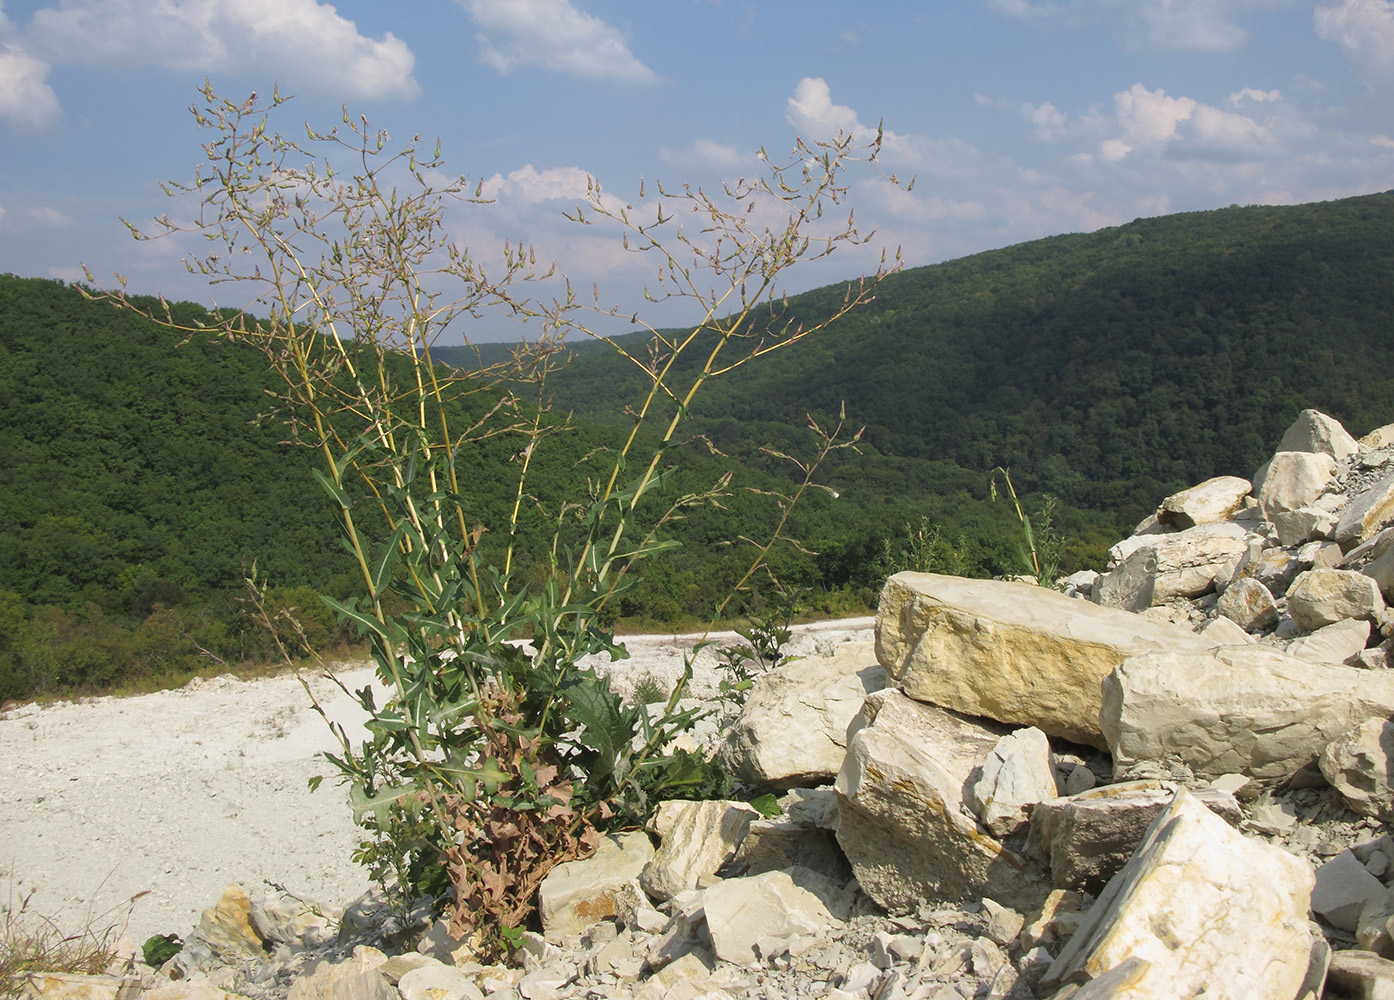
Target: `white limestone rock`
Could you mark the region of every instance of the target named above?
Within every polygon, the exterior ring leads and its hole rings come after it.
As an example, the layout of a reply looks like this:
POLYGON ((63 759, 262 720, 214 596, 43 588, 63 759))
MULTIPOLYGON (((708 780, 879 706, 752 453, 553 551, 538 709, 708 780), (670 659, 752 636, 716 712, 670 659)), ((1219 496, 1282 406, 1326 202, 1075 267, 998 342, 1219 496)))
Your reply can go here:
POLYGON ((606 836, 591 857, 556 865, 544 879, 540 887, 538 904, 545 935, 549 940, 558 941, 570 934, 580 933, 598 921, 633 910, 636 905, 645 902, 637 881, 645 867, 652 861, 655 851, 647 835, 640 830, 606 836))
POLYGON ((1270 520, 1283 511, 1296 510, 1313 502, 1322 494, 1335 473, 1336 461, 1328 454, 1299 451, 1279 451, 1253 475, 1254 493, 1265 516, 1270 520))
POLYGON ((1102 725, 1114 760, 1115 779, 1144 775, 1151 765, 1182 765, 1200 778, 1213 779, 1233 772, 1266 781, 1281 780, 1312 764, 1330 742, 1368 719, 1394 715, 1394 673, 1311 663, 1262 645, 1221 647, 1207 653, 1162 653, 1130 657, 1103 681, 1102 725))
POLYGON ((1351 500, 1345 507, 1335 527, 1334 538, 1344 551, 1348 551, 1373 536, 1394 517, 1394 468, 1392 468, 1375 483, 1351 500))
POLYGON ((738 849, 750 823, 761 815, 747 803, 720 800, 706 801, 669 800, 660 804, 651 823, 651 828, 661 839, 660 849, 642 870, 639 881, 644 890, 655 900, 665 901, 685 890, 695 888, 702 876, 711 876, 738 849))
POLYGON ((997 581, 973 580, 930 574, 900 573, 886 582, 877 615, 876 646, 878 659, 909 697, 968 714, 1020 726, 1034 726, 1049 735, 1099 747, 1106 745, 1098 722, 1101 680, 1127 656, 1148 651, 1210 649, 1214 644, 1188 629, 1145 621, 1138 616, 1073 599, 1038 586, 997 581))
POLYGON ((1127 978, 1127 990, 1114 994, 1136 1000, 1163 1000, 1202 995, 1215 1000, 1252 1000, 1257 997, 1294 998, 1308 973, 1311 939, 1306 916, 1314 877, 1308 865, 1278 848, 1245 838, 1182 789, 1151 825, 1140 848, 1104 890, 1079 929, 1050 968, 1045 983, 1087 983, 1134 959, 1146 965, 1127 978))
POLYGON ((1353 933, 1357 929, 1360 914, 1367 901, 1383 896, 1386 887, 1373 875, 1350 849, 1341 852, 1318 868, 1315 875, 1315 884, 1310 901, 1312 911, 1336 927, 1353 933))
POLYGON ((1242 508, 1245 499, 1252 490, 1252 485, 1248 480, 1232 476, 1222 476, 1214 478, 1165 498, 1158 513, 1158 521, 1183 529, 1209 523, 1227 521, 1242 508))
POLYGON ((1304 409, 1293 424, 1285 432, 1278 449, 1281 452, 1312 452, 1330 455, 1339 462, 1357 453, 1358 443, 1337 420, 1314 409, 1304 409))
POLYGON ((1273 519, 1274 528, 1281 544, 1288 547, 1298 546, 1313 540, 1326 540, 1331 539, 1337 519, 1333 513, 1316 506, 1305 506, 1292 511, 1284 511, 1275 515, 1273 519))
POLYGON ((868 693, 886 686, 885 670, 877 663, 872 642, 843 643, 830 655, 801 658, 764 673, 755 680, 747 700, 718 753, 718 759, 728 772, 749 783, 779 787, 825 784, 836 776, 846 751, 846 729, 868 693))
POLYGON ((1000 838, 1006 838, 1027 823, 1030 809, 1036 802, 1057 796, 1057 789, 1048 738, 1038 729, 1029 726, 1002 737, 983 761, 980 771, 965 786, 965 800, 984 825, 1000 838))
POLYGON ((1394 812, 1394 791, 1391 787, 1391 774, 1394 770, 1394 721, 1384 717, 1369 719, 1331 742, 1319 756, 1318 765, 1324 777, 1341 795, 1350 809, 1362 815, 1388 817, 1394 812))
POLYGON ((1312 569, 1299 575, 1287 592, 1287 609, 1293 620, 1300 628, 1310 632, 1346 619, 1375 620, 1385 608, 1384 600, 1374 579, 1355 571, 1330 569, 1312 569))
POLYGON ((1261 630, 1270 628, 1276 624, 1279 616, 1276 601, 1266 586, 1258 580, 1245 577, 1233 581, 1218 598, 1216 612, 1245 630, 1261 630))
POLYGON ((822 896, 799 882, 810 882, 809 874, 793 871, 773 871, 750 877, 725 880, 705 889, 703 903, 713 950, 719 959, 743 966, 760 959, 768 959, 784 952, 795 937, 819 935, 840 923, 822 896))
POLYGON ((1177 597, 1192 598, 1213 589, 1217 575, 1230 562, 1243 555, 1248 550, 1248 536, 1244 527, 1234 522, 1205 523, 1167 535, 1162 535, 1135 549, 1116 567, 1103 574, 1097 586, 1095 600, 1102 605, 1136 611, 1165 603, 1177 597))
POLYGON ((1045 893, 1034 867, 979 826, 966 807, 962 793, 967 779, 997 743, 1002 731, 945 710, 916 702, 891 689, 868 696, 863 712, 850 732, 848 753, 835 785, 840 805, 838 840, 866 894, 893 914, 912 912, 926 900, 954 902, 986 895, 1018 909, 1045 893))
POLYGON ((1349 664, 1367 645, 1371 631, 1370 622, 1346 619, 1323 627, 1305 636, 1300 637, 1286 644, 1285 651, 1291 655, 1315 662, 1335 664, 1349 664))
MULTIPOLYGON (((1126 863, 1142 841, 1155 816, 1170 805, 1179 786, 1175 783, 1149 779, 1103 785, 1078 795, 1042 800, 1033 810, 1026 852, 1049 863, 1054 888, 1097 893, 1126 863)), ((1217 787, 1191 789, 1193 797, 1235 827, 1244 816, 1233 795, 1217 787)))

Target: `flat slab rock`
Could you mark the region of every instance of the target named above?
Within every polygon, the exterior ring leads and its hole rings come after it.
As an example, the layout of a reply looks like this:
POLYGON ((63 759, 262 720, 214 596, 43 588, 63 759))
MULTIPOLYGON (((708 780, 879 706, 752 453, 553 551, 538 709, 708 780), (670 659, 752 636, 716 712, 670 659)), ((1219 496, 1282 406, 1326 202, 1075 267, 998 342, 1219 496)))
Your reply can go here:
POLYGON ((1038 728, 1047 734, 1102 748, 1106 746, 1099 719, 1102 680, 1126 658, 1141 653, 1182 650, 1199 652, 1214 648, 1213 642, 1183 627, 1150 621, 1128 612, 1107 608, 1028 584, 903 572, 888 579, 882 594, 876 624, 876 657, 910 697, 969 715, 1038 728))

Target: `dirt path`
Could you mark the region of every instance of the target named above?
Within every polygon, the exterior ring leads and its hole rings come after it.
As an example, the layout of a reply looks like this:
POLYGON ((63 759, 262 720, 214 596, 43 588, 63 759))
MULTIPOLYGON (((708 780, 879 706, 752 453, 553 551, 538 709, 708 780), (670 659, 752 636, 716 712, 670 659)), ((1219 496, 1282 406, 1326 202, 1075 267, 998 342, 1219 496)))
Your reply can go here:
MULTIPOLYGON (((294 676, 244 681, 225 676, 156 694, 28 706, 0 715, 0 901, 14 902, 33 888, 32 909, 52 917, 64 931, 126 923, 126 934, 138 944, 156 932, 186 934, 231 881, 254 893, 273 881, 303 896, 341 907, 369 888, 365 873, 349 858, 361 835, 321 753, 336 746, 294 676), (319 791, 310 793, 306 784, 312 775, 327 775, 319 791)), ((695 637, 625 636, 632 657, 611 666, 621 690, 646 673, 668 682, 681 674, 683 654, 695 637)), ((805 655, 849 637, 869 638, 871 618, 799 626, 789 652, 805 655)), ((329 714, 352 732, 363 724, 359 707, 325 679, 312 685, 329 714)), ((339 673, 346 686, 356 690, 372 680, 372 670, 359 666, 339 673)), ((714 678, 706 655, 695 679, 696 692, 710 691, 714 678)))

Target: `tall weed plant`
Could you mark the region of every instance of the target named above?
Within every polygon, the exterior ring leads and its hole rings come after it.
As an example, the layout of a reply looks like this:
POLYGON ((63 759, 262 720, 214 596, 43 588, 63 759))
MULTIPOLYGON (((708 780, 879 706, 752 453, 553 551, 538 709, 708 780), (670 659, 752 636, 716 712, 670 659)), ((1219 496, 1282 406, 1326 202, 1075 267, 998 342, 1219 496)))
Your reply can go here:
MULTIPOLYGON (((192 113, 205 136, 205 159, 192 182, 167 185, 168 194, 198 201, 194 222, 162 217, 137 239, 193 233, 204 242, 187 264, 214 283, 234 283, 250 311, 223 313, 215 335, 260 347, 283 383, 277 407, 294 440, 319 450, 318 480, 361 577, 357 598, 326 602, 363 632, 389 697, 379 705, 368 688, 353 695, 368 713, 367 740, 334 725, 340 749, 329 757, 347 784, 356 819, 371 833, 358 857, 405 893, 448 885, 453 930, 488 955, 529 918, 536 887, 552 866, 591 851, 606 828, 642 822, 661 799, 711 787, 710 766, 667 747, 696 717, 682 702, 691 666, 657 719, 623 701, 582 660, 593 654, 626 655, 605 624, 648 560, 667 550, 664 525, 729 493, 728 479, 673 500, 661 488, 673 468, 693 401, 708 381, 821 332, 868 299, 899 254, 848 290, 833 314, 800 323, 788 318, 782 292, 789 268, 865 241, 846 205, 848 167, 876 161, 881 135, 859 146, 850 135, 796 145, 783 161, 761 153, 762 175, 729 183, 714 195, 693 187, 644 189, 627 204, 592 184, 571 217, 578 225, 610 227, 624 247, 656 265, 648 298, 693 301, 702 319, 678 334, 653 333, 646 352, 616 351, 647 376, 624 439, 577 470, 570 495, 546 508, 551 537, 540 545, 528 525, 539 506, 530 473, 567 424, 546 412, 546 375, 564 360, 566 337, 589 337, 591 317, 621 314, 565 289, 547 300, 542 282, 557 280, 528 246, 506 244, 494 260, 450 240, 445 230, 447 206, 485 202, 482 184, 439 183, 442 154, 414 139, 398 147, 361 117, 290 139, 269 122, 284 98, 228 100, 206 84, 192 113), (468 337, 468 322, 488 309, 539 322, 541 332, 501 365, 468 372, 433 363, 432 347, 443 334, 468 337), (499 438, 508 441, 517 477, 507 515, 491 521, 471 494, 470 467, 499 438)), ((787 518, 830 451, 846 446, 839 423, 822 433, 818 453, 799 462, 768 539, 750 541, 753 559, 739 586, 747 585, 786 536, 787 518)), ((137 308, 121 282, 111 299, 137 308)), ((167 309, 145 309, 153 318, 176 326, 167 309)))

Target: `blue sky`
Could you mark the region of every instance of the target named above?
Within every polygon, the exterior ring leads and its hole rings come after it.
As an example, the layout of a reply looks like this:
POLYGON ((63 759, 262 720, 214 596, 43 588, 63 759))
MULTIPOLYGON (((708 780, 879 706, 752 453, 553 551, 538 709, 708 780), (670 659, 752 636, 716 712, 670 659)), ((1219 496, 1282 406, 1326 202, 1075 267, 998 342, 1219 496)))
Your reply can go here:
MULTIPOLYGON (((619 249, 618 236, 568 224, 562 214, 583 197, 588 175, 622 198, 635 196, 639 178, 707 186, 758 170, 757 149, 786 150, 797 134, 819 139, 846 127, 865 134, 885 122, 884 169, 918 181, 907 195, 871 171, 853 177, 857 222, 917 266, 1058 233, 1090 231, 1141 217, 1239 204, 1304 203, 1394 188, 1394 0, 1006 0, 851 3, 822 0, 442 0, 317 2, 310 0, 0 0, 0 271, 77 280, 84 261, 100 279, 121 271, 135 291, 213 302, 221 295, 185 273, 180 257, 197 243, 178 239, 136 244, 121 224, 173 211, 158 182, 192 179, 201 137, 188 111, 205 76, 228 97, 279 88, 294 97, 271 123, 284 131, 336 122, 342 104, 398 137, 440 137, 449 169, 484 183, 495 203, 452 216, 456 237, 482 253, 507 239, 528 241, 583 288, 597 282, 610 300, 638 309, 648 264, 619 249)), ((875 264, 870 250, 842 253, 792 279, 796 290, 852 276, 875 264)), ((511 334, 511 328, 488 320, 477 331, 482 340, 511 334)), ((649 314, 657 322, 683 320, 680 310, 649 314)))

